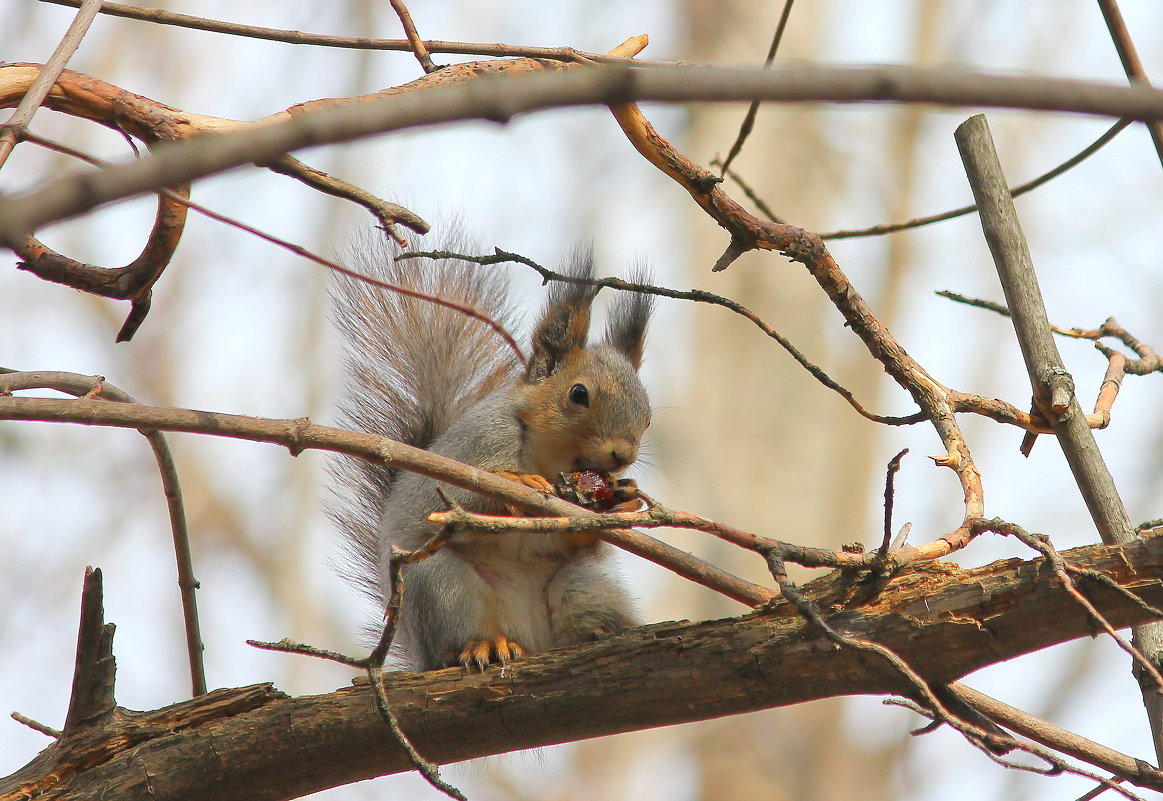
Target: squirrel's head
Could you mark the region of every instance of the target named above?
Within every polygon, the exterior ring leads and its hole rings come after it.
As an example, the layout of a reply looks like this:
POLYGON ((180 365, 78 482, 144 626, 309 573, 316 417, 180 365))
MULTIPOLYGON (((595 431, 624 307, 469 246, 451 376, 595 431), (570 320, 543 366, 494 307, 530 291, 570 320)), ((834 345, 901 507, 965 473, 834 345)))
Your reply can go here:
MULTIPOLYGON (((600 343, 587 347, 590 307, 597 290, 589 284, 559 283, 552 288, 549 302, 533 336, 532 351, 524 379, 527 391, 520 415, 525 437, 524 452, 534 471, 552 480, 560 473, 587 470, 620 473, 637 459, 641 438, 651 419, 649 400, 637 374, 642 361, 646 329, 652 305, 650 296, 637 293, 622 293, 611 310, 605 336, 600 343)), ((571 275, 587 278, 592 276, 592 261, 584 254, 577 262, 571 275)))

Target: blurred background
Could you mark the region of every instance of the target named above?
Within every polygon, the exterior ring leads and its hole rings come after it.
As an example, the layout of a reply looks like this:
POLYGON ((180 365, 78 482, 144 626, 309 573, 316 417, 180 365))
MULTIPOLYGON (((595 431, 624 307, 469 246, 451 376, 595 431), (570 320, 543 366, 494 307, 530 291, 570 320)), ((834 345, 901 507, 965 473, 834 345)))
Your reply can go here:
MULTIPOLYGON (((775 253, 749 254, 720 275, 709 272, 727 236, 630 147, 607 112, 588 109, 546 112, 505 125, 458 124, 299 153, 310 164, 410 207, 434 225, 426 243, 461 227, 488 253, 496 245, 553 266, 579 242, 593 241, 601 272, 621 275, 635 261, 649 261, 662 285, 711 290, 745 302, 878 413, 910 414, 909 398, 886 378, 804 270, 775 253)), ((896 520, 913 522, 912 542, 928 541, 959 523, 962 511, 956 479, 925 458, 942 450, 930 427, 883 428, 860 418, 746 321, 717 308, 663 300, 650 334, 646 378, 657 412, 638 480, 661 500, 766 535, 818 546, 879 539, 884 465, 902 447, 912 448, 897 481, 896 520)), ((133 431, 8 421, 0 429, 0 707, 60 727, 66 713, 83 566, 104 568, 107 620, 117 623, 118 703, 134 709, 154 708, 188 697, 189 687, 165 503, 147 442, 133 431)), ((193 213, 175 260, 155 289, 152 313, 130 344, 112 342, 129 306, 84 295, 15 270, 12 254, 0 256, 0 366, 99 374, 146 403, 329 422, 339 385, 338 345, 326 322, 324 269, 193 213)), ((483 760, 445 771, 472 799, 1055 799, 1081 796, 1090 782, 1004 771, 947 731, 911 738, 922 720, 875 697, 835 700, 483 760)), ((270 681, 289 693, 323 693, 349 682, 350 671, 319 661, 255 651, 244 640, 288 637, 355 654, 373 609, 335 575, 336 541, 320 508, 327 494, 322 456, 263 445, 172 435, 190 520, 210 687, 270 681)), ((951 134, 972 111, 881 105, 822 107, 766 105, 735 169, 788 221, 821 232, 907 219, 972 202, 951 134)), ((1054 324, 1095 328, 1110 314, 1146 343, 1163 348, 1163 171, 1144 128, 1136 124, 1084 164, 1017 202, 1054 324)), ((802 0, 793 10, 777 63, 919 64, 1126 82, 1097 5, 1089 0, 994 2, 802 0)), ((251 120, 302 101, 374 91, 421 75, 410 54, 299 47, 99 16, 69 67, 187 111, 251 120)), ((847 275, 921 364, 945 385, 1026 406, 1030 390, 1008 320, 936 297, 936 289, 1003 300, 977 219, 972 216, 914 231, 829 245, 847 275)), ((632 34, 650 34, 644 58, 757 67, 764 59, 782 4, 737 0, 412 3, 421 37, 608 50, 632 34)), ((1059 646, 970 676, 966 683, 1122 751, 1155 762, 1129 661, 1106 639, 1059 646)), ((1047 437, 1023 460, 1019 431, 965 416, 962 422, 984 478, 987 512, 1051 535, 1061 549, 1098 541, 1058 448, 1047 437)), ((373 224, 364 211, 262 170, 249 168, 197 183, 194 200, 326 255, 373 224)), ((1157 375, 1126 380, 1109 429, 1097 435, 1134 522, 1163 516, 1163 380, 1157 375)), ((401 37, 398 21, 383 1, 174 0, 150 5, 218 19, 323 33, 401 37)), ((1089 145, 1111 122, 1078 116, 989 111, 990 122, 1011 185, 1033 177, 1089 145)), ((46 243, 82 261, 116 267, 135 258, 152 220, 154 201, 144 198, 42 231, 46 243)), ((647 620, 721 618, 745 609, 635 559, 621 560, 647 620)), ((728 152, 746 106, 645 107, 658 130, 703 165, 728 152)), ((0 58, 44 62, 75 12, 29 0, 3 0, 0 58)), ((116 133, 42 110, 32 130, 111 160, 132 156, 116 133)), ((1121 8, 1149 75, 1163 76, 1163 5, 1123 0, 1121 8)), ((0 190, 15 194, 79 165, 25 143, 0 173, 0 190)), ((667 540, 754 580, 766 581, 759 561, 694 533, 662 532, 667 540)), ((329 799, 438 798, 415 776, 396 776, 322 793, 329 799)), ((1106 364, 1087 342, 1059 341, 1084 406, 1091 405, 1106 364)), ((17 769, 48 743, 42 735, 0 718, 0 776, 17 769)), ((969 566, 1028 553, 1011 542, 986 536, 954 559, 969 566)), ((533 306, 538 282, 523 274, 533 306)))

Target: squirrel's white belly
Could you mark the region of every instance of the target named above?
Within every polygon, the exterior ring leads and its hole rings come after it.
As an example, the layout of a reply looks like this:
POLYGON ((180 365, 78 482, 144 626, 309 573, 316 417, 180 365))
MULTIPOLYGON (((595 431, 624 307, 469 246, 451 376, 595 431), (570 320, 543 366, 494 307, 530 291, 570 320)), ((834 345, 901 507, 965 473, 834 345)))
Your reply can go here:
POLYGON ((484 629, 503 633, 529 651, 539 651, 554 647, 554 636, 550 624, 548 594, 549 583, 568 560, 567 552, 552 535, 510 533, 491 537, 489 542, 460 543, 456 549, 459 556, 469 563, 488 589, 481 596, 480 623, 484 629))

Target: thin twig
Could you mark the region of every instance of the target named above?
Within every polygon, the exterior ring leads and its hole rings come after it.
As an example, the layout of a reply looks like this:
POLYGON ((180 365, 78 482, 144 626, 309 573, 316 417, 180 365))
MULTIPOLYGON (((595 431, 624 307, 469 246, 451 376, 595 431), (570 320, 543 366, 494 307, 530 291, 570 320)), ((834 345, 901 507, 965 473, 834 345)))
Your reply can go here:
POLYGON ((887 557, 892 541, 892 517, 894 501, 894 476, 900 470, 903 457, 908 453, 909 449, 905 448, 895 455, 887 464, 884 495, 884 527, 882 544, 878 552, 879 557, 883 560, 887 557))
MULTIPOLYGON (((1141 342, 1120 325, 1112 316, 1096 329, 1049 327, 1053 333, 1066 337, 1092 340, 1097 348, 1108 360, 1108 367, 1100 386, 1093 413, 1084 416, 1089 428, 1104 428, 1110 423, 1113 404, 1126 374, 1145 375, 1154 372, 1163 372, 1163 361, 1155 350, 1141 342), (1137 358, 1131 359, 1100 342, 1104 338, 1116 338, 1134 352, 1137 358)), ((1001 401, 967 396, 958 396, 959 411, 971 411, 991 417, 1000 422, 1018 425, 1028 432, 1022 451, 1027 456, 1031 444, 1030 435, 1054 432, 1053 428, 1043 414, 1035 409, 1028 415, 1001 401)), ((983 299, 971 298, 949 291, 940 291, 935 293, 954 301, 1010 317, 1010 310, 1005 305, 983 299)))
POLYGON ((426 234, 430 228, 429 224, 413 212, 397 204, 385 201, 354 185, 309 166, 288 154, 260 165, 266 168, 293 178, 317 190, 336 197, 350 200, 362 206, 375 216, 387 234, 402 245, 402 239, 394 230, 394 224, 400 224, 420 234, 426 234))
POLYGON ((778 550, 769 548, 761 550, 771 574, 778 584, 782 594, 796 609, 799 614, 837 647, 846 647, 875 654, 887 661, 892 669, 903 677, 918 699, 922 700, 931 715, 955 729, 972 742, 980 744, 991 750, 1010 746, 1004 741, 1012 739, 985 730, 954 715, 939 698, 927 681, 923 678, 903 659, 890 648, 875 642, 841 634, 829 625, 814 602, 807 598, 788 577, 783 559, 778 550))
MULTIPOLYGON (((752 101, 741 125, 739 132, 726 157, 720 166, 720 176, 724 175, 737 155, 741 152, 743 145, 753 129, 760 103, 759 101, 752 101)), ((794 0, 785 0, 764 64, 764 68, 769 68, 773 62, 785 32, 794 0)))
POLYGON ((83 39, 102 5, 101 0, 85 0, 79 4, 79 10, 62 39, 32 86, 22 99, 15 112, 0 128, 0 168, 4 165, 16 144, 24 135, 31 120, 83 39))
MULTIPOLYGON (((1005 735, 1000 738, 1010 750, 1024 752, 1044 761, 1046 767, 1030 765, 1001 757, 999 753, 970 737, 966 739, 987 757, 1008 770, 1021 771, 1052 777, 1066 773, 1097 782, 1104 790, 1111 789, 1130 801, 1145 801, 1142 797, 1120 786, 1120 782, 1127 780, 1120 775, 1108 778, 1072 765, 1053 752, 1005 735)), ((914 702, 903 699, 888 699, 883 702, 890 706, 905 707, 933 722, 911 733, 915 736, 928 734, 938 728, 943 721, 933 715, 932 711, 914 702)), ((1148 781, 1146 786, 1155 787, 1154 782, 1148 781)), ((956 685, 962 691, 967 688, 963 685, 956 685)))
MULTIPOLYGON (((785 225, 786 221, 776 214, 751 186, 734 170, 723 168, 722 172, 736 183, 744 194, 769 221, 785 225)), ((709 164, 713 167, 722 167, 722 162, 714 158, 709 164)))
POLYGON ((1136 784, 1163 791, 1163 772, 1141 760, 1119 752, 1016 708, 960 683, 955 683, 949 686, 964 702, 997 723, 1048 748, 1067 754, 1136 784))
POLYGON ((59 739, 63 735, 61 731, 27 717, 20 713, 15 711, 10 713, 11 718, 20 723, 42 734, 55 739, 59 739))
MULTIPOLYGON (((878 225, 863 229, 843 230, 820 234, 821 239, 834 240, 882 235, 916 228, 935 223, 950 220, 976 212, 978 208, 976 203, 937 214, 917 218, 904 222, 878 225)), ((1052 180, 1082 162, 1114 139, 1117 135, 1131 124, 1132 120, 1122 119, 1117 122, 1090 145, 1075 155, 1048 171, 1022 184, 1010 188, 1011 196, 1015 198, 1035 189, 1052 180)))
MULTIPOLYGON (((1132 83, 1150 85, 1150 81, 1143 67, 1117 4, 1116 0, 1098 0, 1098 3, 1125 72, 1132 83)), ((1146 122, 1149 135, 1155 148, 1161 164, 1163 166, 1163 125, 1157 120, 1146 122)))
POLYGON ((858 402, 850 391, 835 381, 820 368, 809 360, 786 338, 746 307, 733 300, 702 290, 676 290, 660 286, 631 282, 616 278, 584 279, 559 273, 521 255, 504 251, 498 248, 494 255, 477 256, 443 251, 403 253, 399 258, 457 259, 483 265, 510 262, 524 264, 539 273, 545 282, 556 281, 582 283, 624 291, 636 292, 674 299, 686 300, 720 306, 746 318, 783 348, 818 381, 841 396, 862 416, 874 422, 890 425, 910 425, 925 421, 925 416, 921 413, 900 417, 878 415, 867 410, 858 402))
POLYGON ((402 0, 388 0, 398 16, 412 51, 426 75, 441 69, 431 61, 428 50, 418 34, 410 13, 402 0))
MULTIPOLYGON (((1078 572, 1085 577, 1097 579, 1106 586, 1110 585, 1099 578, 1100 574, 1084 571, 1074 571, 1058 552, 1047 535, 1028 532, 1020 526, 998 519, 974 521, 974 527, 982 531, 989 531, 1014 537, 1046 558, 1063 587, 1086 612, 1090 619, 1113 639, 1118 646, 1128 654, 1151 680, 1153 687, 1143 687, 1144 692, 1163 693, 1163 677, 1158 669, 1142 652, 1123 639, 1087 597, 1079 589, 1071 577, 1071 572, 1078 572)), ((1146 604, 1140 599, 1134 599, 1137 604, 1153 615, 1163 617, 1163 611, 1146 604)), ((1134 598, 1132 593, 1125 597, 1134 598)))
MULTIPOLYGON (((408 39, 385 39, 317 34, 299 31, 244 25, 162 10, 114 2, 105 2, 101 13, 124 18, 218 33, 292 44, 368 50, 409 51, 413 49, 408 39)), ((631 61, 627 58, 598 53, 591 53, 567 47, 547 47, 525 46, 494 43, 479 43, 427 40, 422 43, 429 53, 437 53, 503 57, 526 57, 568 62, 624 64, 631 61)), ((75 7, 80 6, 80 0, 39 0, 52 4, 75 7)), ((633 60, 635 66, 669 66, 668 62, 643 61, 633 60)))
POLYGON ((322 658, 365 670, 376 702, 377 710, 399 745, 403 748, 412 764, 431 785, 452 798, 467 801, 463 793, 440 777, 438 766, 421 755, 403 731, 391 705, 383 675, 383 667, 392 646, 397 629, 404 590, 404 567, 428 558, 447 542, 447 533, 441 532, 434 536, 423 547, 413 550, 405 550, 393 545, 389 555, 388 582, 391 589, 385 609, 385 622, 379 641, 367 657, 357 659, 339 653, 284 639, 277 643, 248 640, 248 644, 260 649, 292 653, 322 658))
MULTIPOLYGON (((434 787, 447 795, 460 801, 468 801, 463 793, 440 777, 438 767, 420 754, 403 731, 391 707, 382 673, 383 664, 390 650, 398 624, 400 607, 403 599, 404 586, 403 567, 417 558, 415 553, 393 546, 389 558, 389 583, 391 590, 386 611, 387 619, 378 644, 368 658, 366 667, 378 710, 399 744, 403 747, 412 763, 426 780, 434 787)), ((441 539, 439 534, 434 540, 441 539)))
MULTIPOLYGON (((1096 342, 1096 348, 1109 358, 1114 353, 1099 341, 1109 337, 1120 341, 1136 354, 1137 358, 1133 360, 1128 360, 1124 368, 1127 373, 1143 375, 1158 371, 1163 373, 1163 360, 1155 350, 1143 343, 1123 328, 1114 317, 1108 317, 1098 329, 1066 328, 1051 325, 1050 330, 1058 335, 1078 339, 1088 339, 1096 342)), ((950 291, 937 291, 938 295, 957 302, 991 311, 1007 317, 1011 316, 1009 308, 1003 304, 992 301, 964 296, 950 291)))
POLYGON ((521 365, 526 365, 526 358, 512 334, 498 321, 471 306, 389 283, 363 274, 314 253, 301 246, 280 238, 237 220, 213 211, 192 201, 183 201, 193 210, 215 220, 237 228, 347 277, 364 283, 447 308, 462 314, 491 328, 504 342, 521 365))
MULTIPOLYGON (((620 528, 675 528, 702 531, 733 545, 762 554, 765 550, 776 550, 784 561, 810 568, 828 567, 848 570, 875 569, 888 562, 899 568, 916 562, 927 561, 946 555, 948 543, 944 540, 920 546, 906 546, 900 536, 884 557, 878 551, 866 552, 805 546, 763 536, 686 511, 671 509, 653 499, 645 511, 594 513, 585 517, 558 517, 489 515, 452 507, 429 514, 428 521, 433 524, 495 535, 513 531, 550 534, 602 531, 620 528)), ((902 528, 902 534, 906 534, 910 526, 902 528)))

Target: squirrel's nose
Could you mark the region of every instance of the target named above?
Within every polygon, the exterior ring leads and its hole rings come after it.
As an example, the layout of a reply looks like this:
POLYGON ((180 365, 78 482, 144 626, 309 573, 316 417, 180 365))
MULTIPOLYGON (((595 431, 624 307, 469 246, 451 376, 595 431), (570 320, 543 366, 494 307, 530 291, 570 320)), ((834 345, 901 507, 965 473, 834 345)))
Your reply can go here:
POLYGON ((608 453, 611 464, 610 472, 617 472, 623 470, 635 461, 637 456, 637 446, 633 443, 626 442, 615 444, 608 453))

